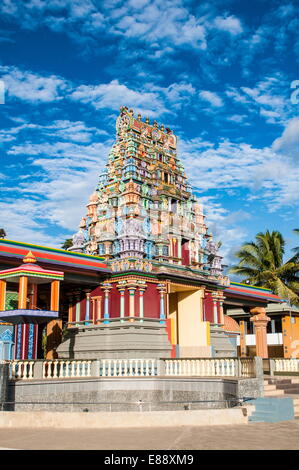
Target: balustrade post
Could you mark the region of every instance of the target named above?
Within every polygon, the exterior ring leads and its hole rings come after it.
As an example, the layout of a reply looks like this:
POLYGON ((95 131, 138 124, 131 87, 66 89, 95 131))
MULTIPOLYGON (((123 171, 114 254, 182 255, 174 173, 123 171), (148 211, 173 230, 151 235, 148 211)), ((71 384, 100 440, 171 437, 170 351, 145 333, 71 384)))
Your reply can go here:
POLYGON ((269 369, 270 376, 274 376, 275 374, 275 359, 271 359, 270 357, 269 362, 269 367, 270 371, 269 369))
MULTIPOLYGON (((158 359, 157 362, 157 374, 158 376, 162 376, 167 375, 166 367, 166 363, 167 361, 160 359, 158 359)), ((171 362, 167 363, 170 364, 170 363, 171 362)))
POLYGON ((34 364, 34 379, 42 379, 43 377, 43 365, 44 361, 42 360, 36 360, 34 364))

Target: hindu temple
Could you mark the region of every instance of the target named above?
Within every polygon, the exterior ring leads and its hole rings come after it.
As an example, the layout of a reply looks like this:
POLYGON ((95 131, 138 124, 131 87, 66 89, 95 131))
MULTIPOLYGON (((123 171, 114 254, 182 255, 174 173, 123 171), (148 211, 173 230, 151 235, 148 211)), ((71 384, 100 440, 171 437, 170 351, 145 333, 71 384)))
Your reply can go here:
POLYGON ((258 321, 268 303, 279 303, 280 299, 269 291, 231 282, 223 273, 219 244, 215 242, 207 227, 202 206, 194 195, 177 152, 177 137, 170 129, 136 115, 126 107, 122 107, 116 122, 116 138, 109 154, 107 163, 87 203, 87 213, 82 215, 78 232, 72 237, 72 245, 67 251, 9 240, 0 240, 0 319, 7 325, 4 331, 14 331, 9 343, 14 344, 11 354, 18 359, 43 357, 52 358, 94 358, 233 357, 237 356, 237 338, 240 334, 240 327, 228 312, 241 310, 256 316, 258 321))

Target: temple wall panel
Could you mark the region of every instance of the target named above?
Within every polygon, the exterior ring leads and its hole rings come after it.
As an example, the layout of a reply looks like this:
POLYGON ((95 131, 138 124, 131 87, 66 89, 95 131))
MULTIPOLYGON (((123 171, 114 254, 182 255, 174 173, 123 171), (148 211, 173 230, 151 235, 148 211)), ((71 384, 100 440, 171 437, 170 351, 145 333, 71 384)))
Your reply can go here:
POLYGON ((204 319, 205 321, 209 321, 210 323, 214 323, 214 309, 212 295, 211 293, 206 293, 204 300, 204 319))
POLYGON ((120 293, 116 286, 116 284, 113 284, 113 286, 111 290, 109 295, 110 297, 110 303, 109 307, 110 317, 113 318, 118 318, 120 315, 120 293))
POLYGON ((144 316, 150 318, 159 318, 160 310, 160 295, 157 289, 157 285, 153 283, 148 283, 146 289, 144 293, 144 316))

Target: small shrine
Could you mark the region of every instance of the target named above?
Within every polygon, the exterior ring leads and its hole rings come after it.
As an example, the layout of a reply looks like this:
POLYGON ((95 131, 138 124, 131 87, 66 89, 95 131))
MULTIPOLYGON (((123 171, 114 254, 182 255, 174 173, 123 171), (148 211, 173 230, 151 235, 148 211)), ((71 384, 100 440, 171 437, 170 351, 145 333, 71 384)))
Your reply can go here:
POLYGON ((0 320, 16 325, 15 337, 17 352, 21 358, 29 357, 34 358, 36 349, 35 345, 37 338, 37 324, 47 324, 47 334, 49 338, 48 345, 48 357, 51 357, 50 347, 51 339, 51 321, 59 318, 59 291, 60 283, 64 277, 63 272, 44 269, 36 263, 36 259, 30 250, 23 259, 23 264, 17 267, 0 271, 0 320), (49 309, 46 310, 38 307, 37 300, 38 286, 50 282, 51 288, 49 303, 49 309), (17 308, 6 310, 6 289, 8 284, 17 284, 18 300, 17 308))

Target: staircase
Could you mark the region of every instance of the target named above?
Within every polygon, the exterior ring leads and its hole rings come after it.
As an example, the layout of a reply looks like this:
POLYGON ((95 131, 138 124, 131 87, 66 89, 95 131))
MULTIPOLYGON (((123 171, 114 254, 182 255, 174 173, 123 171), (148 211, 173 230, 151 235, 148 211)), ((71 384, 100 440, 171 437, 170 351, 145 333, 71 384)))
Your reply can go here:
POLYGON ((264 422, 276 422, 297 418, 299 418, 299 378, 283 378, 274 377, 264 380, 264 397, 256 399, 251 403, 255 406, 255 410, 249 418, 249 421, 264 422))
POLYGON ((211 344, 213 351, 213 357, 237 357, 237 348, 235 338, 230 338, 229 333, 224 330, 223 328, 219 327, 211 326, 210 332, 211 344))
POLYGON ((266 422, 273 423, 282 421, 293 420, 294 418, 294 406, 292 398, 276 397, 261 397, 263 398, 258 398, 252 401, 252 403, 255 407, 254 411, 248 419, 249 422, 266 422))

